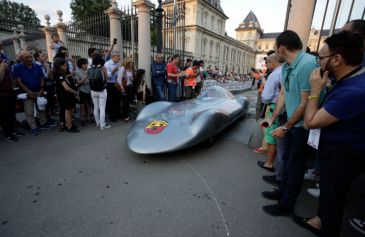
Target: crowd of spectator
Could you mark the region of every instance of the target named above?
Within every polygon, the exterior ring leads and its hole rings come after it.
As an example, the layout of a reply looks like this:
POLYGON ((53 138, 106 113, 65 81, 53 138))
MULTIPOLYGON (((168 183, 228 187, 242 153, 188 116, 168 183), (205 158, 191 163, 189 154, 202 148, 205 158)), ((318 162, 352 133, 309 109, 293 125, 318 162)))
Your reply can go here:
MULTIPOLYGON (((262 81, 259 104, 263 104, 264 111, 260 117, 265 118, 259 123, 265 133, 261 148, 254 149, 255 152, 264 154, 268 157, 265 162, 257 161, 258 166, 276 175, 263 175, 263 180, 275 186, 274 190, 261 193, 266 199, 278 202, 263 207, 263 211, 272 216, 292 216, 294 222, 316 234, 322 237, 333 237, 340 236, 347 195, 350 191, 351 185, 360 175, 365 173, 365 106, 358 106, 358 102, 365 101, 365 20, 354 20, 349 22, 343 27, 342 31, 327 38, 319 52, 302 52, 303 45, 298 35, 293 31, 288 30, 281 33, 276 39, 276 52, 269 52, 266 60, 268 71, 262 81), (302 189, 304 179, 320 182, 316 189, 308 189, 308 192, 319 199, 319 205, 316 216, 311 217, 301 217, 294 211, 297 199, 302 189), (314 161, 307 171, 310 157, 314 161)), ((348 220, 353 227, 361 233, 365 235, 365 216, 352 218, 348 220)))
MULTIPOLYGON (((278 202, 263 207, 263 211, 272 216, 286 216, 291 215, 296 223, 323 237, 335 237, 340 235, 344 208, 351 184, 359 175, 365 173, 365 161, 363 155, 365 148, 365 106, 359 106, 358 102, 365 101, 365 60, 364 56, 365 28, 365 20, 353 20, 346 24, 342 31, 327 38, 319 52, 305 53, 299 36, 293 31, 284 31, 276 39, 276 51, 269 52, 266 60, 268 71, 264 72, 252 69, 249 75, 241 75, 232 72, 224 74, 218 69, 205 68, 204 61, 188 59, 183 66, 179 55, 174 55, 165 61, 163 55, 157 53, 150 69, 136 69, 133 58, 127 57, 121 63, 121 53, 113 49, 114 43, 109 50, 88 49, 88 58, 79 58, 75 66, 69 58, 68 50, 57 34, 53 35, 52 49, 53 63, 48 63, 47 52, 40 50, 31 51, 27 49, 20 50, 14 63, 1 51, 0 58, 0 123, 6 140, 12 142, 24 134, 16 130, 15 106, 17 98, 23 100, 26 121, 33 135, 38 135, 40 130, 52 129, 58 124, 59 131, 74 133, 81 132, 74 121, 75 111, 78 103, 80 110, 80 125, 85 126, 90 123, 103 130, 111 127, 107 120, 113 123, 121 119, 125 122, 132 121, 130 105, 143 106, 153 101, 165 100, 175 102, 181 99, 193 99, 199 95, 206 79, 243 81, 252 80, 252 87, 257 81, 258 87, 258 108, 263 111, 259 116, 264 118, 260 124, 264 131, 263 145, 253 151, 268 155, 265 162, 258 162, 258 166, 276 174, 263 176, 263 180, 278 187, 272 191, 262 192, 264 197, 278 202), (319 206, 316 217, 298 217, 295 213, 295 205, 302 188, 304 177, 319 181, 319 206), (147 70, 151 70, 151 78, 152 88, 148 88, 145 78, 147 70), (314 167, 306 172, 308 157, 315 157, 314 167), (20 89, 15 93, 14 84, 20 89), (51 119, 58 115, 58 121, 51 119)), ((365 221, 357 218, 352 218, 349 223, 362 233, 365 233, 365 221)))

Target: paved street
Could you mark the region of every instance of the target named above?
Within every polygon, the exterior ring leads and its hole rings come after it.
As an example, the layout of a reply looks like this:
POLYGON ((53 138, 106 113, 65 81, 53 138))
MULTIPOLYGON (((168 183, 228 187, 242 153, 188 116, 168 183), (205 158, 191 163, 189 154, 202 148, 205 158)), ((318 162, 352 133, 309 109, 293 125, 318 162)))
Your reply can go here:
MULTIPOLYGON (((126 144, 126 137, 130 124, 120 122, 112 124, 112 129, 101 131, 90 125, 77 134, 60 133, 56 130, 43 132, 36 138, 28 134, 17 143, 0 142, 0 237, 58 237, 65 236, 69 237, 164 236, 205 236, 209 237, 222 236, 265 237, 271 236, 284 237, 310 237, 314 235, 293 223, 289 217, 274 218, 263 213, 262 206, 273 202, 265 200, 261 195, 262 191, 271 190, 272 186, 262 182, 262 176, 269 173, 257 167, 256 160, 265 160, 264 156, 253 153, 247 145, 254 121, 249 117, 233 126, 218 138, 214 145, 208 148, 200 146, 187 150, 166 155, 146 156, 137 155, 130 152, 126 144)), ((318 201, 303 191, 299 200, 297 210, 298 214, 305 216, 314 215, 318 201)), ((346 224, 344 236, 360 236, 346 224)), ((365 213, 361 208, 351 207, 358 215, 365 213)), ((256 92, 246 92, 253 102, 256 92)), ((355 197, 353 203, 359 203, 355 197)))

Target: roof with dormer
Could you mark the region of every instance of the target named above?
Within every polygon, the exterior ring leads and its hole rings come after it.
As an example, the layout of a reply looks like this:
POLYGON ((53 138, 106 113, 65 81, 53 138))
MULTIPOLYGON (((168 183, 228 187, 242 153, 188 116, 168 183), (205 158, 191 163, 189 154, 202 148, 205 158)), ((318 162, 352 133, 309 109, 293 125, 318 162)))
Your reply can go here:
MULTIPOLYGON (((208 4, 214 8, 219 12, 226 18, 228 19, 227 15, 224 12, 220 4, 220 0, 200 0, 208 4)), ((173 3, 174 3, 174 0, 166 0, 162 2, 162 5, 173 3)), ((181 0, 177 0, 177 2, 183 1, 181 0)))
POLYGON ((243 21, 239 24, 238 28, 234 29, 237 31, 240 30, 255 29, 261 32, 262 34, 262 29, 258 20, 256 16, 252 10, 251 10, 243 21))

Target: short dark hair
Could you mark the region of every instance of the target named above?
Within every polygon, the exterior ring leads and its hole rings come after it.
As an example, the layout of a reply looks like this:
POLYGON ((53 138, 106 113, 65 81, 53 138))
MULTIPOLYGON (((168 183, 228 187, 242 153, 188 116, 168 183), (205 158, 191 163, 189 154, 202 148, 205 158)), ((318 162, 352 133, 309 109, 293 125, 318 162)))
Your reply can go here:
POLYGON ((365 20, 357 19, 356 20, 352 20, 347 23, 351 23, 351 32, 357 33, 360 34, 364 41, 365 39, 365 20))
POLYGON ((105 61, 101 55, 99 54, 94 54, 92 57, 92 65, 97 66, 99 65, 104 66, 105 62, 105 61))
POLYGON ((204 61, 202 60, 199 61, 200 64, 204 64, 204 61))
POLYGON ((96 48, 91 47, 91 48, 88 49, 88 56, 91 57, 92 57, 92 55, 96 49, 96 48))
POLYGON ((87 65, 88 64, 88 60, 84 58, 79 58, 77 61, 77 67, 80 68, 81 68, 82 65, 85 64, 87 65))
POLYGON ((200 66, 200 62, 198 60, 194 60, 193 62, 193 66, 195 66, 199 67, 200 66))
POLYGON ((267 52, 267 56, 269 56, 274 53, 275 53, 275 50, 271 50, 267 52))
POLYGON ((176 54, 172 56, 172 59, 175 59, 180 57, 180 55, 176 54))
POLYGON ((276 39, 276 46, 278 47, 283 46, 287 48, 288 50, 292 51, 297 50, 301 50, 303 47, 303 45, 299 36, 296 32, 289 30, 287 30, 283 32, 279 34, 279 35, 276 39))
POLYGON ((36 51, 33 55, 34 58, 37 62, 39 58, 41 53, 40 51, 36 51))
POLYGON ((186 61, 187 62, 191 62, 194 61, 190 58, 187 58, 186 61))
POLYGON ((342 31, 335 34, 325 39, 324 43, 328 45, 330 53, 333 54, 339 54, 343 57, 345 62, 347 65, 356 66, 362 64, 363 58, 364 49, 364 45, 363 40, 360 34, 347 31, 342 31))

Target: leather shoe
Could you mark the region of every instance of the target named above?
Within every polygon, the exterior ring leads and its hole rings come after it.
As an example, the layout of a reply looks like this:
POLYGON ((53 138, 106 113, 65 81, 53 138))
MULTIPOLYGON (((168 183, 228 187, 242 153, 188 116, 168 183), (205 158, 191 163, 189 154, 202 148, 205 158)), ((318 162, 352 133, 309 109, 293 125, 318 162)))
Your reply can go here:
POLYGON ((318 229, 313 226, 309 224, 308 225, 308 220, 310 220, 310 218, 306 218, 298 216, 293 214, 292 217, 293 221, 300 226, 304 228, 309 230, 310 231, 314 234, 318 236, 319 235, 320 229, 318 229))
POLYGON ((268 214, 272 216, 288 216, 293 212, 289 209, 284 207, 279 204, 275 204, 273 205, 268 205, 263 207, 263 211, 268 214))
POLYGON ((273 200, 280 200, 282 196, 278 189, 274 189, 274 191, 270 191, 272 192, 268 191, 262 192, 262 194, 266 199, 273 200))
POLYGON ((280 183, 281 182, 276 179, 276 175, 266 175, 262 177, 264 181, 265 181, 270 184, 278 187, 280 183))
POLYGON ((274 168, 272 167, 267 167, 265 166, 265 162, 261 161, 257 161, 258 166, 271 172, 274 172, 274 168))

